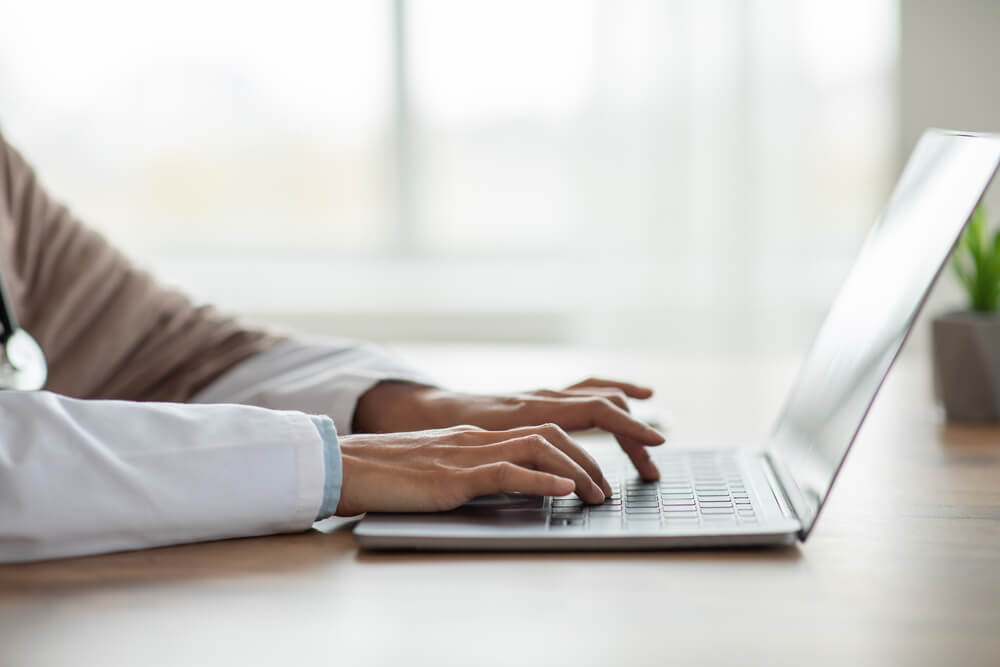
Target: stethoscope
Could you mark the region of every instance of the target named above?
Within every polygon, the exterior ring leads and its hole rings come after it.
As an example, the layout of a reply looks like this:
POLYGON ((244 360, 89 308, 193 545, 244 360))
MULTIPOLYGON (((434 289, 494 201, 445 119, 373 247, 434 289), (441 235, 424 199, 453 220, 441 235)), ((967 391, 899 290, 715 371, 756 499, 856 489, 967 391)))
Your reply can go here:
POLYGON ((0 338, 0 389, 27 391, 39 390, 44 386, 47 376, 47 363, 42 349, 31 335, 19 327, 1 274, 0 276, 0 325, 3 329, 0 338))

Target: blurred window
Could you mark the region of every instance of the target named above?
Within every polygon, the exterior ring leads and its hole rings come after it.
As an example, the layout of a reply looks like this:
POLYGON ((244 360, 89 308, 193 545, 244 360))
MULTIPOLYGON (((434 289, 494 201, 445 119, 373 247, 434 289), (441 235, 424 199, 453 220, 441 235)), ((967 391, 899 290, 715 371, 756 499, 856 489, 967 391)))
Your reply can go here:
POLYGON ((384 2, 177 0, 166 2, 35 0, 4 3, 0 47, 0 122, 10 141, 22 146, 53 191, 68 200, 87 222, 103 229, 117 241, 143 251, 239 252, 248 250, 299 251, 318 246, 351 250, 376 248, 386 243, 391 200, 391 156, 387 130, 391 122, 388 7, 384 2))
POLYGON ((289 0, 279 3, 191 0, 164 2, 34 0, 3 3, 4 40, 0 44, 0 126, 39 168, 44 180, 88 221, 180 283, 225 305, 262 310, 287 304, 289 290, 260 288, 285 275, 303 296, 294 307, 395 309, 482 308, 501 303, 540 308, 647 311, 671 307, 712 309, 825 302, 830 294, 803 289, 802 271, 828 271, 833 286, 882 204, 898 169, 895 88, 897 9, 896 0, 489 0, 289 0), (328 290, 345 275, 357 277, 350 289, 328 290), (555 278, 552 289, 537 289, 537 281, 555 278))

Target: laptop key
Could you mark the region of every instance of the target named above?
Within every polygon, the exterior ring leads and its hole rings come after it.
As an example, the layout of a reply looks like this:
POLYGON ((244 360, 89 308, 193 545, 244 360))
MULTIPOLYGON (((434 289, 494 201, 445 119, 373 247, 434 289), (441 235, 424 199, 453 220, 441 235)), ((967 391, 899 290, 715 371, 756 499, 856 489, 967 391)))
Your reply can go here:
POLYGON ((605 517, 596 520, 592 519, 590 524, 590 528, 596 530, 604 530, 620 528, 622 524, 622 517, 616 517, 605 517))

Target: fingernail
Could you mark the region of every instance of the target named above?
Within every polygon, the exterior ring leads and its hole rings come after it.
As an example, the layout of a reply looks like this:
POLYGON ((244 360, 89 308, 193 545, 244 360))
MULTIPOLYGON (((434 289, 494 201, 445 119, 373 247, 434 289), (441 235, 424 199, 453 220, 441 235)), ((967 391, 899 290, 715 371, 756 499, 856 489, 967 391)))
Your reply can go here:
POLYGON ((601 486, 603 490, 605 498, 609 498, 614 493, 610 484, 606 479, 602 479, 602 483, 601 486))

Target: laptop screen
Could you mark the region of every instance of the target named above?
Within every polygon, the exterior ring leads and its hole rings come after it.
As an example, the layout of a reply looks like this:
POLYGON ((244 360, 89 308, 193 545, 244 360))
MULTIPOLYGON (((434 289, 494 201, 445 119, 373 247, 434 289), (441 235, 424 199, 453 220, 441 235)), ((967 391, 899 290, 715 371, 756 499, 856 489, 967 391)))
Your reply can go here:
POLYGON ((930 130, 923 134, 908 162, 883 214, 875 223, 836 298, 804 364, 769 443, 769 453, 790 474, 801 493, 795 505, 803 526, 802 537, 807 536, 868 410, 919 311, 930 288, 1000 162, 1000 136, 976 136, 930 130))

